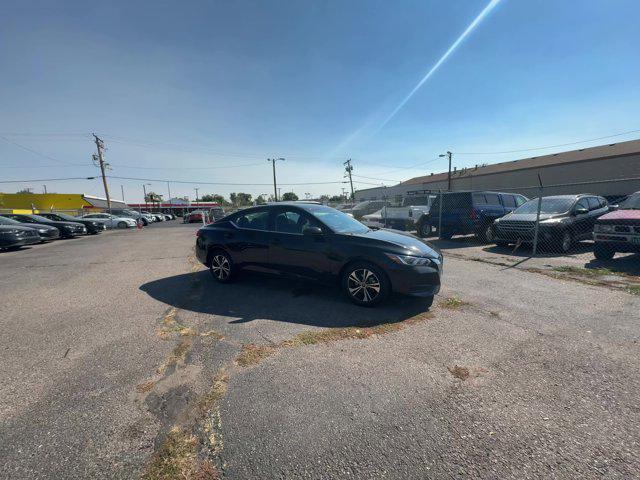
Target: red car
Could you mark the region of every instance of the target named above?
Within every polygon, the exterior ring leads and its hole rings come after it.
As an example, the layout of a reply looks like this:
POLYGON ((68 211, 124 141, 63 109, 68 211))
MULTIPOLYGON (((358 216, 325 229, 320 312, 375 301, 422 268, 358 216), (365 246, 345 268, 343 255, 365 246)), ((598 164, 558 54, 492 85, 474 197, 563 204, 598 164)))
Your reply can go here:
POLYGON ((197 223, 195 222, 203 223, 203 217, 204 213, 201 211, 196 211, 189 213, 186 219, 186 223, 197 223))
POLYGON ((621 202, 617 210, 604 215, 598 218, 595 224, 593 236, 595 241, 594 252, 595 257, 600 260, 608 260, 612 259, 615 253, 622 252, 626 253, 631 252, 640 253, 640 192, 636 192, 628 197, 625 201, 621 202))

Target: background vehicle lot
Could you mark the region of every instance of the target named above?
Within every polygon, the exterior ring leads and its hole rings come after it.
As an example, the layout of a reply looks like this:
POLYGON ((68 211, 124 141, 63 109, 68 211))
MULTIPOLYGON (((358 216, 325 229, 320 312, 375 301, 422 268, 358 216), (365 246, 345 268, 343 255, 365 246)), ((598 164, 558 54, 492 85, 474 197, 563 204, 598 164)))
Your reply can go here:
POLYGON ((0 254, 1 353, 6 369, 0 385, 0 476, 12 478, 135 478, 174 425, 188 425, 182 413, 211 389, 212 379, 224 368, 228 386, 217 407, 222 445, 211 458, 228 478, 357 476, 365 478, 469 475, 508 478, 555 476, 566 478, 632 477, 639 467, 637 407, 640 384, 637 377, 640 297, 621 290, 458 257, 461 249, 445 249, 444 288, 430 313, 425 313, 419 299, 397 297, 375 310, 357 308, 325 287, 252 275, 233 285, 217 285, 193 257, 195 226, 165 221, 136 232, 117 231, 0 254), (264 348, 261 361, 244 368, 236 362, 249 343, 264 348), (353 326, 349 338, 325 337, 327 330, 338 333, 353 326), (285 343, 303 334, 308 344, 292 346, 285 343), (172 363, 177 347, 185 344, 186 354, 172 363), (367 330, 393 321, 394 328, 367 330))

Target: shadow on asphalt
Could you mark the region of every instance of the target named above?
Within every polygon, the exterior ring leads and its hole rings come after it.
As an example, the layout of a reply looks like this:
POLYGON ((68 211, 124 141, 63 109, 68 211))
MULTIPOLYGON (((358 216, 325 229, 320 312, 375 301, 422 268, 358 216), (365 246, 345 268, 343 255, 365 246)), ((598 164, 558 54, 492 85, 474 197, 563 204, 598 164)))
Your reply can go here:
POLYGON ((244 323, 262 319, 329 328, 360 326, 369 326, 385 323, 400 322, 426 311, 424 299, 393 295, 382 304, 374 308, 359 307, 349 302, 338 289, 309 282, 248 272, 242 272, 237 281, 230 284, 217 284, 207 270, 197 272, 169 277, 144 284, 139 288, 158 301, 185 310, 234 318, 229 323, 244 323))
POLYGON ((584 267, 588 269, 594 269, 605 268, 616 273, 621 273, 629 275, 640 276, 640 254, 634 254, 621 257, 615 257, 611 260, 605 261, 596 260, 595 258, 585 264, 584 267))

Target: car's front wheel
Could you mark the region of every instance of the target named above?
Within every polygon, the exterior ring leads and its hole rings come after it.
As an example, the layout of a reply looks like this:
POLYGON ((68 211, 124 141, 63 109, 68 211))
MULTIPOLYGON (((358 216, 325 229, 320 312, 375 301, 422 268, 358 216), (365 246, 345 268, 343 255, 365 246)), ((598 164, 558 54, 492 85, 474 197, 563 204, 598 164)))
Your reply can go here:
POLYGON ((607 245, 600 243, 596 243, 594 247, 594 255, 596 259, 603 261, 607 261, 613 258, 615 254, 615 250, 607 245))
POLYGON ((390 285, 385 273, 376 266, 366 262, 358 262, 345 269, 342 278, 342 289, 349 299, 354 303, 361 306, 373 306, 383 301, 388 295, 390 291, 390 285))
POLYGON ((126 222, 120 221, 122 222, 118 222, 117 227, 117 228, 122 229, 126 229, 128 226, 126 222))
POLYGON ((431 234, 432 230, 431 223, 429 218, 423 217, 418 222, 416 227, 417 231, 419 237, 424 238, 429 237, 431 234))
POLYGON ((569 252, 573 246, 574 240, 572 235, 570 231, 566 230, 560 234, 558 244, 557 246, 561 253, 565 253, 565 254, 569 252))
POLYGON ((227 253, 222 250, 217 250, 212 252, 209 264, 210 271, 215 280, 221 283, 229 283, 234 279, 236 271, 232 258, 227 253))

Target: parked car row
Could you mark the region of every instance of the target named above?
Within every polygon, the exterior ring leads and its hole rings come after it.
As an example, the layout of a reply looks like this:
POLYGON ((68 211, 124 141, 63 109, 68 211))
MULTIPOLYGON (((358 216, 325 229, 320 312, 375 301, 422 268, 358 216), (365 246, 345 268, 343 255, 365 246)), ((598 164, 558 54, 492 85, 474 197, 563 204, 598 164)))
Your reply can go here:
POLYGON ((481 240, 501 246, 533 243, 538 222, 537 236, 538 245, 542 248, 567 253, 579 242, 585 240, 595 240, 594 253, 598 259, 611 259, 618 252, 640 252, 640 192, 636 192, 617 205, 610 205, 604 197, 588 194, 547 196, 530 200, 519 194, 486 191, 488 192, 454 192, 437 195, 430 203, 429 211, 422 214, 416 223, 416 231, 421 238, 435 234, 446 240, 455 235, 475 234, 481 240))
POLYGON ((112 213, 91 213, 75 217, 66 213, 52 212, 47 212, 36 214, 20 214, 8 213, 0 215, 0 249, 17 249, 24 246, 55 240, 59 238, 71 238, 81 235, 95 235, 107 229, 121 229, 134 228, 148 224, 155 221, 164 221, 176 218, 173 214, 146 214, 124 209, 122 210, 112 210, 112 213))

